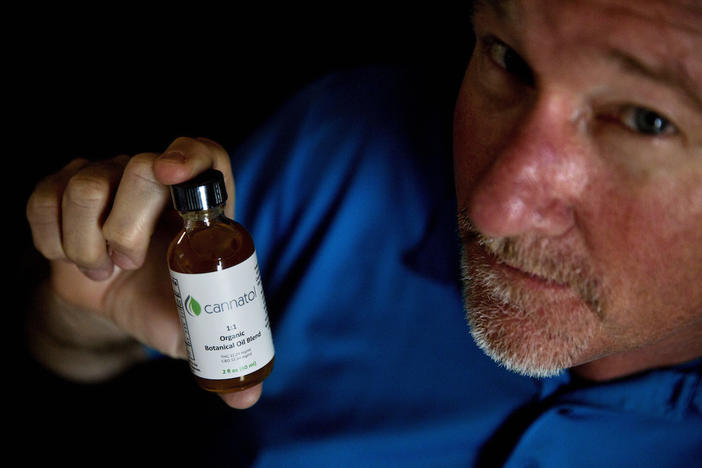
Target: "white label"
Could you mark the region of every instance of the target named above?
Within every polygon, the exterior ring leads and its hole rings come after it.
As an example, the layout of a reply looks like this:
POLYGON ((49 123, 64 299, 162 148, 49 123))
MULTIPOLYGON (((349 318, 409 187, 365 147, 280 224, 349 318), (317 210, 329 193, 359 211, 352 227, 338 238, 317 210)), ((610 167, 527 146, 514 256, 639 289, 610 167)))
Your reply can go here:
POLYGON ((237 265, 220 271, 196 274, 187 274, 170 271, 175 298, 185 335, 185 342, 191 369, 195 375, 208 379, 227 379, 240 377, 262 369, 274 356, 274 349, 256 254, 255 252, 248 259, 237 265))

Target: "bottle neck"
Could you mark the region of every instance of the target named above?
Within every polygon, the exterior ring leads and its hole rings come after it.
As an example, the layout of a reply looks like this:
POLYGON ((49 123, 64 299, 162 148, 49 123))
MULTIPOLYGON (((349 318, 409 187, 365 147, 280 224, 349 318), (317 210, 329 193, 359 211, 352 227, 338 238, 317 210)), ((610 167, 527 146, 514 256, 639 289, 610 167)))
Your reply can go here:
POLYGON ((199 229, 212 225, 216 220, 224 215, 224 205, 220 205, 204 210, 179 212, 184 221, 184 227, 186 230, 199 229))

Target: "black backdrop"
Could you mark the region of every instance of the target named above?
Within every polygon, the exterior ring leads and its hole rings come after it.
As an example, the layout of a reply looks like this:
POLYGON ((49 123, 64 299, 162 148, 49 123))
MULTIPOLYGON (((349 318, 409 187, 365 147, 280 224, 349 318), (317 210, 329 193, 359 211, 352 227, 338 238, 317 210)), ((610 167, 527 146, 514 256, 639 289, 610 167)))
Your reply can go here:
POLYGON ((426 7, 357 7, 353 10, 320 7, 282 11, 270 5, 253 8, 192 6, 181 7, 169 6, 162 10, 119 7, 102 11, 43 11, 39 18, 32 18, 9 50, 12 65, 4 72, 16 81, 16 86, 6 88, 14 106, 14 122, 22 139, 22 164, 30 164, 32 175, 50 173, 72 157, 98 158, 147 150, 160 152, 176 135, 208 136, 228 146, 235 145, 296 89, 320 75, 337 69, 372 63, 402 62, 444 67, 463 64, 471 49, 468 6, 458 6, 430 9, 426 7))

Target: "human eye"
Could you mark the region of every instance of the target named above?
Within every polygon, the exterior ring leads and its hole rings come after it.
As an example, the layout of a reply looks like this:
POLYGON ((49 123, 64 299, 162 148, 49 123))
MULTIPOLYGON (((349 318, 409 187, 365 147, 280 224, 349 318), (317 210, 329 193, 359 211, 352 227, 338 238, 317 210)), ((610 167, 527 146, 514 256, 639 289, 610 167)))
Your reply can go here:
POLYGON ((629 132, 635 135, 647 137, 660 137, 673 136, 679 133, 677 126, 667 117, 656 111, 646 107, 634 105, 622 105, 605 111, 601 116, 605 122, 610 122, 620 126, 629 132))
POLYGON ((500 40, 493 36, 488 36, 483 39, 484 47, 486 54, 494 65, 500 68, 523 83, 529 86, 534 86, 534 75, 528 63, 512 48, 500 40))
POLYGON ((659 136, 672 135, 677 133, 677 128, 669 119, 655 111, 643 107, 635 106, 626 106, 620 113, 620 119, 623 125, 630 130, 643 135, 652 136, 659 136))
POLYGON ((590 130, 595 142, 599 145, 602 155, 606 154, 607 158, 620 163, 618 167, 631 169, 634 174, 650 174, 650 172, 675 167, 689 155, 687 148, 690 143, 690 122, 686 114, 679 111, 673 106, 666 106, 674 112, 675 122, 656 108, 624 101, 609 105, 596 108, 590 130))

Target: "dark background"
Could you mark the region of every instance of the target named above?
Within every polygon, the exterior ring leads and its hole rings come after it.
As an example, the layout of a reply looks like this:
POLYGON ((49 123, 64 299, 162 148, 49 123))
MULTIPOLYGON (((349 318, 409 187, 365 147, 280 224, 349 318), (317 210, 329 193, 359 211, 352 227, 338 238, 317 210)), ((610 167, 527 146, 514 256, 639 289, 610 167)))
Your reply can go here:
POLYGON ((9 46, 10 67, 4 69, 16 86, 6 87, 6 95, 13 103, 13 124, 21 152, 12 154, 12 160, 31 169, 31 175, 51 173, 73 157, 100 158, 143 151, 161 151, 177 136, 206 136, 233 147, 284 101, 303 85, 330 71, 372 63, 408 63, 436 67, 439 74, 464 63, 470 51, 469 6, 431 8, 421 7, 358 7, 353 10, 316 8, 283 10, 272 6, 241 8, 190 6, 148 10, 114 4, 113 9, 96 10, 42 9, 40 17, 28 19, 9 46))
MULTIPOLYGON (((347 68, 380 63, 412 64, 459 76, 472 48, 468 5, 439 8, 348 5, 348 9, 311 7, 284 10, 272 5, 243 8, 236 4, 212 7, 202 4, 159 8, 99 3, 90 8, 42 7, 40 11, 17 12, 6 20, 17 24, 11 40, 6 41, 5 76, 11 80, 5 94, 10 122, 5 141, 6 190, 10 190, 10 218, 20 222, 10 224, 10 259, 21 267, 20 284, 10 284, 4 305, 13 312, 8 343, 9 373, 19 385, 5 379, 11 391, 13 442, 14 448, 35 447, 22 453, 25 461, 67 461, 87 465, 99 455, 113 461, 137 460, 144 457, 163 462, 201 456, 196 452, 182 453, 176 434, 205 423, 228 434, 246 427, 245 413, 232 412, 215 397, 196 388, 183 362, 164 361, 138 368, 112 383, 87 387, 64 382, 41 370, 22 350, 22 310, 32 293, 31 279, 39 270, 24 215, 25 202, 36 182, 76 157, 96 159, 145 151, 161 152, 176 136, 207 136, 232 150, 294 92, 323 74, 347 68)), ((250 452, 236 454, 244 461, 255 454, 255 442, 249 441, 250 452)))

